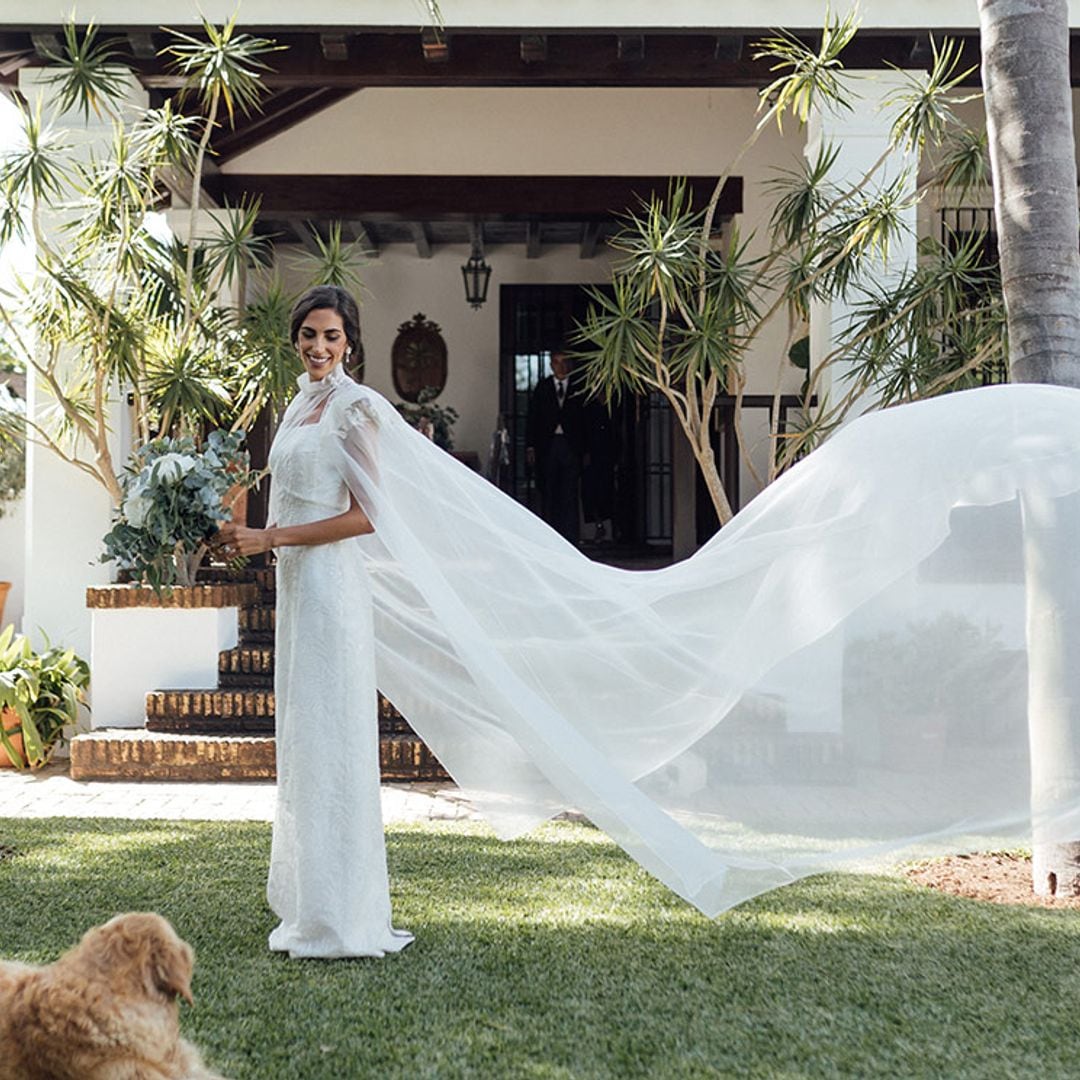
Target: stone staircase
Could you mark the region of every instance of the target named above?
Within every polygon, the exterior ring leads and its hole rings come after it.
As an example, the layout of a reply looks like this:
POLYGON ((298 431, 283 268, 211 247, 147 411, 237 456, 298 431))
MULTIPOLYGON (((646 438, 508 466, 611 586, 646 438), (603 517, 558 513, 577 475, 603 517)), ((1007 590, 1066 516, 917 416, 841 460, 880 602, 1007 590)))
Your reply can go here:
MULTIPOLYGON (((181 780, 271 779, 275 776, 274 719, 274 570, 257 569, 241 572, 211 571, 205 576, 212 581, 242 581, 256 585, 255 600, 239 609, 239 644, 220 653, 218 687, 203 689, 158 689, 147 694, 145 729, 105 729, 78 736, 71 742, 71 774, 74 779, 181 780)), ((379 695, 380 769, 384 781, 444 780, 448 777, 440 764, 392 705, 379 695)))

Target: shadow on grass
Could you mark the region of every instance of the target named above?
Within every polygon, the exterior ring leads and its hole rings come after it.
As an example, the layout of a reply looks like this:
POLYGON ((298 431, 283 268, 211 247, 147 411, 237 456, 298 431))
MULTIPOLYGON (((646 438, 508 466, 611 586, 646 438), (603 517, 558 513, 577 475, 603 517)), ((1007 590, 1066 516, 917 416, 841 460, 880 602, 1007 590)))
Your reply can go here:
POLYGON ((270 829, 263 824, 0 820, 0 843, 17 847, 19 855, 0 863, 0 955, 34 962, 52 959, 90 926, 122 910, 160 910, 197 949, 196 1008, 184 1012, 184 1029, 230 1077, 494 1077, 903 1076, 1075 1076, 1080 913, 991 907, 931 894, 899 878, 829 875, 774 892, 710 922, 655 882, 594 830, 571 824, 548 825, 535 837, 504 845, 476 825, 393 827, 388 843, 396 923, 417 932, 418 941, 402 955, 379 961, 295 962, 267 953, 265 939, 274 922, 263 898, 270 829))

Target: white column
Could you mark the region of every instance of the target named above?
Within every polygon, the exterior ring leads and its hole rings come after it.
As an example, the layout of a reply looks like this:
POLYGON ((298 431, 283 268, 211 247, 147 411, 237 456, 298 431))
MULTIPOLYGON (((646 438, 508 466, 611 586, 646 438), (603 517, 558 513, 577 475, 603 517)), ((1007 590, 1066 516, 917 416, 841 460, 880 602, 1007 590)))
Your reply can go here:
MULTIPOLYGON (((823 143, 841 148, 831 173, 832 180, 845 188, 859 183, 890 146, 890 130, 895 109, 881 109, 883 101, 905 81, 901 73, 890 71, 851 71, 858 78, 853 90, 858 96, 851 111, 814 111, 810 119, 805 153, 808 160, 814 159, 823 143)), ((852 309, 847 302, 838 301, 831 304, 818 302, 812 303, 810 341, 811 371, 815 371, 834 348, 839 333, 847 323, 852 309)), ((891 243, 888 259, 873 267, 872 280, 881 285, 897 280, 906 266, 914 265, 917 255, 916 210, 913 206, 902 214, 908 229, 891 243)), ((865 190, 869 193, 890 183, 908 169, 911 191, 916 187, 916 155, 894 152, 877 172, 865 190)), ((849 388, 844 376, 851 366, 842 361, 831 365, 818 384, 818 397, 827 392, 830 402, 836 403, 849 388)), ((848 414, 852 418, 873 404, 868 394, 848 414)))
MULTIPOLYGON (((23 628, 40 646, 42 631, 55 643, 71 647, 88 660, 91 640, 91 616, 85 605, 85 587, 111 581, 114 567, 97 561, 103 549, 102 538, 111 526, 111 501, 103 486, 47 449, 30 444, 27 456, 25 590, 23 628)), ((100 152, 107 146, 113 132, 110 123, 92 113, 88 121, 73 111, 55 120, 65 136, 89 154, 95 148, 100 152)), ((18 86, 32 109, 41 101, 43 118, 52 115, 51 100, 54 90, 45 83, 41 70, 22 69, 18 86)), ((116 399, 110 403, 113 437, 111 449, 117 471, 123 467, 129 446, 125 407, 116 399)), ((45 419, 53 402, 31 373, 27 379, 29 416, 45 419)), ((61 221, 59 213, 43 215, 42 226, 47 235, 55 236, 61 221)), ((129 96, 131 103, 145 107, 148 95, 133 81, 129 96)))

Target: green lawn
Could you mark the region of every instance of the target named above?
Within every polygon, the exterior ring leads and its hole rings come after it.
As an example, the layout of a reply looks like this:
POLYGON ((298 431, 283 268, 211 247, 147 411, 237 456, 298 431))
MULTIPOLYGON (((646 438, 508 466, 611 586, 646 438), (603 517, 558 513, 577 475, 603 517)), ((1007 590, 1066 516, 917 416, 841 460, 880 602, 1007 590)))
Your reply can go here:
POLYGON ((51 961, 89 926, 124 910, 158 910, 197 950, 194 1009, 183 1007, 182 1028, 229 1078, 501 1077, 1080 1077, 1080 912, 1004 909, 930 894, 898 877, 828 876, 779 890, 710 922, 649 878, 598 832, 572 823, 550 824, 529 840, 502 845, 477 825, 394 827, 387 834, 397 924, 416 932, 418 941, 401 955, 376 961, 296 962, 268 953, 264 941, 274 922, 263 894, 270 828, 263 824, 0 819, 0 843, 19 852, 0 863, 0 956, 32 962, 51 961))

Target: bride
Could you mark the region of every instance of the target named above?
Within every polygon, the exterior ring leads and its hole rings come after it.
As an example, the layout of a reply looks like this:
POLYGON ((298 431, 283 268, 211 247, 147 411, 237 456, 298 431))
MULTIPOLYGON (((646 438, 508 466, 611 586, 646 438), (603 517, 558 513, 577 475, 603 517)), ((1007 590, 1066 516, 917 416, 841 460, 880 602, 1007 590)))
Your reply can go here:
MULTIPOLYGON (((994 386, 875 413, 853 422, 758 496, 693 557, 660 571, 631 572, 593 563, 528 511, 410 428, 381 396, 345 377, 340 365, 357 340, 356 304, 343 291, 323 286, 304 295, 293 317, 292 336, 306 368, 272 450, 272 524, 265 531, 225 525, 221 540, 238 553, 278 551, 277 692, 279 783, 269 894, 281 922, 270 943, 295 955, 382 955, 411 940, 391 927, 378 803, 376 685, 402 712, 500 836, 509 840, 569 806, 580 810, 650 872, 709 916, 766 890, 824 870, 874 865, 882 859, 1023 841, 1035 824, 1043 837, 1080 835, 1080 790, 1065 782, 1033 809, 1027 718, 1027 565, 1033 526, 1021 508, 1050 503, 1074 514, 1080 491, 1080 392, 1048 386, 994 386)), ((1044 544, 1040 575, 1080 603, 1070 544, 1044 544)))
POLYGON ((277 788, 268 898, 281 923, 270 935, 270 947, 297 957, 380 956, 403 949, 413 937, 392 927, 380 807, 377 706, 371 598, 366 569, 354 539, 372 531, 372 523, 333 465, 332 443, 349 401, 334 390, 349 384, 340 367, 359 343, 359 317, 355 300, 341 288, 326 287, 310 290, 292 312, 290 333, 305 368, 299 394, 287 412, 269 455, 273 480, 269 516, 273 524, 262 530, 224 525, 219 540, 226 548, 245 555, 277 549, 277 590, 275 668, 277 788))

